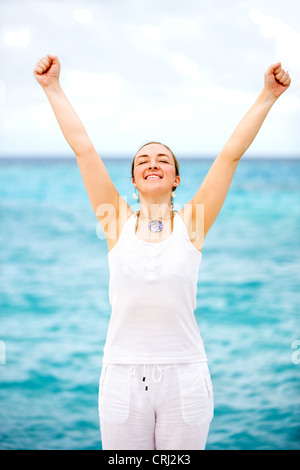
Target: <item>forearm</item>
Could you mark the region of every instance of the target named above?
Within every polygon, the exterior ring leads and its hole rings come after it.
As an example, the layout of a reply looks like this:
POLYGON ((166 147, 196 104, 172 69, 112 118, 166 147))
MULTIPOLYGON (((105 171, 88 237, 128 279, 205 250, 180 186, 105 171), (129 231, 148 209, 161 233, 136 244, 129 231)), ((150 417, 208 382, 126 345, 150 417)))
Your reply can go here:
POLYGON ((66 96, 59 83, 43 88, 50 103, 63 134, 68 143, 76 155, 77 156, 83 155, 86 152, 93 147, 86 131, 80 119, 66 96))
POLYGON ((226 144, 222 152, 226 153, 234 160, 239 160, 250 146, 258 133, 270 110, 278 98, 264 90, 263 90, 254 104, 240 122, 226 144))

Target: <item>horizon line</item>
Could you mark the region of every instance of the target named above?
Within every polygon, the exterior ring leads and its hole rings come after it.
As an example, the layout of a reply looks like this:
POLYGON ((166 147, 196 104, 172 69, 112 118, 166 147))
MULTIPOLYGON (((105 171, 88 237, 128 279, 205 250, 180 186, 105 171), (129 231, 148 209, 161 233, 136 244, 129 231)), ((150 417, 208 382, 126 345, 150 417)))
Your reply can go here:
MULTIPOLYGON (((33 154, 34 155, 27 154, 19 155, 15 154, 7 155, 3 154, 2 156, 0 153, 0 161, 20 160, 25 161, 43 161, 47 160, 52 161, 76 161, 76 157, 75 154, 52 154, 54 155, 48 154, 41 155, 33 154)), ((278 155, 266 154, 262 155, 254 154, 247 154, 240 159, 244 161, 255 160, 300 160, 300 155, 292 154, 284 156, 277 154, 278 155)), ((201 155, 193 154, 183 154, 178 157, 179 160, 214 160, 217 156, 217 154, 199 154, 201 155)), ((132 161, 133 157, 125 154, 102 154, 101 159, 106 160, 128 160, 132 161)))

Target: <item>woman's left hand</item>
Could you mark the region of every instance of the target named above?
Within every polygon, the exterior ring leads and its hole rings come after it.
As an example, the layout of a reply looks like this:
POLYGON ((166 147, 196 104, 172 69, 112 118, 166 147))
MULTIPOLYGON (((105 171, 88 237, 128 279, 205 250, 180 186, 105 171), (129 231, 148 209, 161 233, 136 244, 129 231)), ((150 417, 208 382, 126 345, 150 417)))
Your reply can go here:
POLYGON ((277 98, 288 89, 291 83, 291 79, 288 72, 283 69, 280 62, 270 66, 267 70, 265 74, 265 90, 273 94, 277 98))

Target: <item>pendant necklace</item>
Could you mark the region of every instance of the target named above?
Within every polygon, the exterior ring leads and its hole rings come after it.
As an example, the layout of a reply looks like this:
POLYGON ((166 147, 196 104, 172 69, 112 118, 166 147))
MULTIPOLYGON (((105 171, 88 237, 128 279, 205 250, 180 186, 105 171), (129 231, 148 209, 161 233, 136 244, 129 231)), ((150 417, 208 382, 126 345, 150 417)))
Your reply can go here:
POLYGON ((160 232, 164 229, 164 225, 162 221, 160 220, 150 220, 148 227, 150 231, 156 233, 160 232))
MULTIPOLYGON (((154 233, 158 233, 162 231, 164 229, 164 225, 162 221, 163 220, 157 219, 151 219, 150 217, 146 216, 142 216, 141 217, 140 212, 138 212, 138 216, 142 218, 150 218, 150 221, 148 225, 149 230, 154 233)), ((171 218, 173 219, 174 213, 172 210, 171 214, 171 218)), ((163 216, 161 219, 166 219, 170 220, 170 218, 168 217, 163 218, 163 216)))

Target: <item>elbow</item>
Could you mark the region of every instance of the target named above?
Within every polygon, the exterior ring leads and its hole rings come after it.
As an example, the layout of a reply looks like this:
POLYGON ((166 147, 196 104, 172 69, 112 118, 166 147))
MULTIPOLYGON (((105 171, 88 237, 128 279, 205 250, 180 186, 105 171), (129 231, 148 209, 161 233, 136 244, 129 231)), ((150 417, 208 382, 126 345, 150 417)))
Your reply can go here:
POLYGON ((76 158, 82 159, 82 158, 86 157, 91 154, 95 152, 95 150, 94 146, 90 143, 91 144, 76 146, 73 150, 75 154, 76 158))
POLYGON ((225 157, 228 159, 234 162, 239 162, 239 161, 246 152, 250 146, 252 142, 247 142, 242 144, 239 142, 234 142, 229 145, 226 145, 222 153, 227 156, 225 157))

